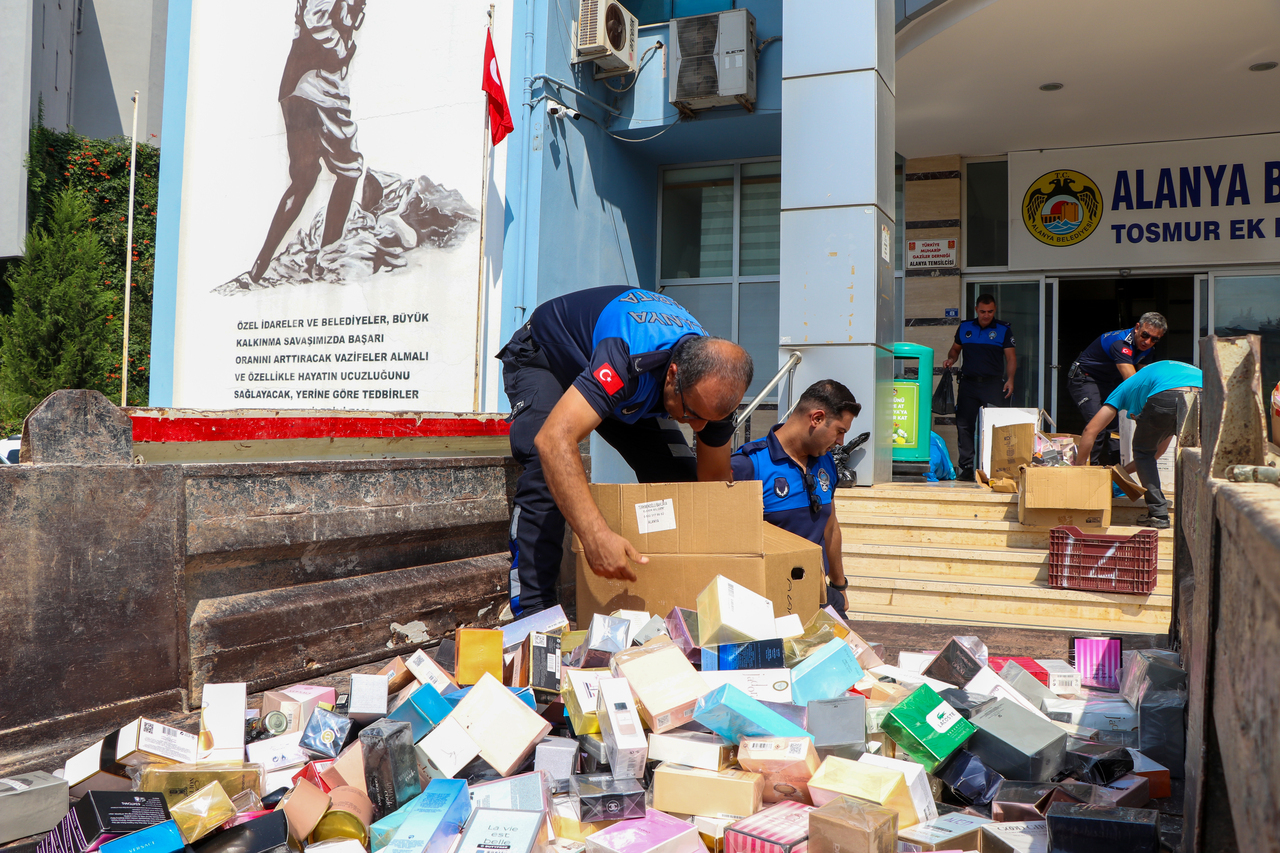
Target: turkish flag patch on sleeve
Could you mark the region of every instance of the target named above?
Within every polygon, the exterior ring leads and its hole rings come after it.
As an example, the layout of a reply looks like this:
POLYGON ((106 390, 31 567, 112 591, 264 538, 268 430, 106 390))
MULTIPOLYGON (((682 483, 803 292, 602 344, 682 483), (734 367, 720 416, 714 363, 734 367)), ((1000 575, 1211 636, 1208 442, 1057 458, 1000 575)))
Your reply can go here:
POLYGON ((620 379, 612 366, 606 362, 594 371, 593 375, 599 382, 605 390, 607 394, 611 396, 624 387, 624 382, 620 379))
POLYGON ((1132 350, 1127 347, 1122 347, 1121 352, 1125 355, 1132 356, 1132 350))

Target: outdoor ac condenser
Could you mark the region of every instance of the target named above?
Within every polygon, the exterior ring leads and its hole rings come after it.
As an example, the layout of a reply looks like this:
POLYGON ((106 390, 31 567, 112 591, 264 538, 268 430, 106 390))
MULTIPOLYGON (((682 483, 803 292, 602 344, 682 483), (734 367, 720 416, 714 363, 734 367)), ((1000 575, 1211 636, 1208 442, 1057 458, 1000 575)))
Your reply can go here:
POLYGON ((596 79, 637 72, 637 57, 638 19, 617 0, 580 0, 574 63, 595 61, 597 69, 596 79))
POLYGON ((704 109, 717 106, 739 104, 750 110, 754 108, 757 90, 756 69, 757 50, 755 18, 747 9, 737 9, 718 13, 672 19, 672 57, 669 73, 669 103, 690 110, 704 109))

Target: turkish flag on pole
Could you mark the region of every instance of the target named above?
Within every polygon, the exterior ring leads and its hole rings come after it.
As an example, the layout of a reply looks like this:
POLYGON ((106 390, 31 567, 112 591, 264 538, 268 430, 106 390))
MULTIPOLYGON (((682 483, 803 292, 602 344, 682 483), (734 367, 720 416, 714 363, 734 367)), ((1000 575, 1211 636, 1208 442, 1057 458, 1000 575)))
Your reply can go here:
POLYGON ((489 119, 492 143, 495 147, 514 129, 514 125, 501 79, 491 34, 491 30, 487 29, 482 90, 487 94, 489 119))

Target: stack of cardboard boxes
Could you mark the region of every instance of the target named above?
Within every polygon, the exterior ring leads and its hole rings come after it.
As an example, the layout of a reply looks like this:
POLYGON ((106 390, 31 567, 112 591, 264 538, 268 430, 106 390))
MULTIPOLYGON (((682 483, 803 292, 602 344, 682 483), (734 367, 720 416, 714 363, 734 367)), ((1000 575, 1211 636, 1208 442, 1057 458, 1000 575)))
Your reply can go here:
POLYGON ((1074 851, 1158 851, 1158 817, 1151 800, 1170 795, 1170 775, 1181 767, 1180 701, 1185 703, 1185 675, 1169 653, 1121 653, 1115 638, 1079 638, 1071 662, 993 657, 977 637, 955 637, 937 652, 905 652, 894 667, 830 608, 820 607, 821 563, 807 547, 774 535, 760 521, 759 491, 711 487, 743 504, 724 517, 700 510, 696 488, 647 486, 597 491, 611 519, 655 559, 639 584, 579 583, 580 630, 557 608, 489 630, 462 628, 451 641, 390 662, 378 674, 354 674, 345 691, 302 684, 265 693, 260 708, 249 711, 244 683, 206 686, 198 731, 186 732, 138 718, 49 773, 0 779, 0 841, 41 834, 40 853, 175 853, 282 853, 304 849, 333 853, 578 853, 779 853, 917 850, 1074 851))

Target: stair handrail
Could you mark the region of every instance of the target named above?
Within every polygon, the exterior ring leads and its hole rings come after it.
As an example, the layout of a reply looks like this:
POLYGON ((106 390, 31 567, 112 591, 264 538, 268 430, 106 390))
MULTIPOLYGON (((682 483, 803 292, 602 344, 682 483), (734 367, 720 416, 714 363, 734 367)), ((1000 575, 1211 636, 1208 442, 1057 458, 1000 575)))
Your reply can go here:
POLYGON ((788 359, 773 377, 741 412, 735 418, 733 424, 735 432, 764 401, 769 394, 779 383, 784 376, 789 374, 803 360, 800 351, 792 351, 788 359))

